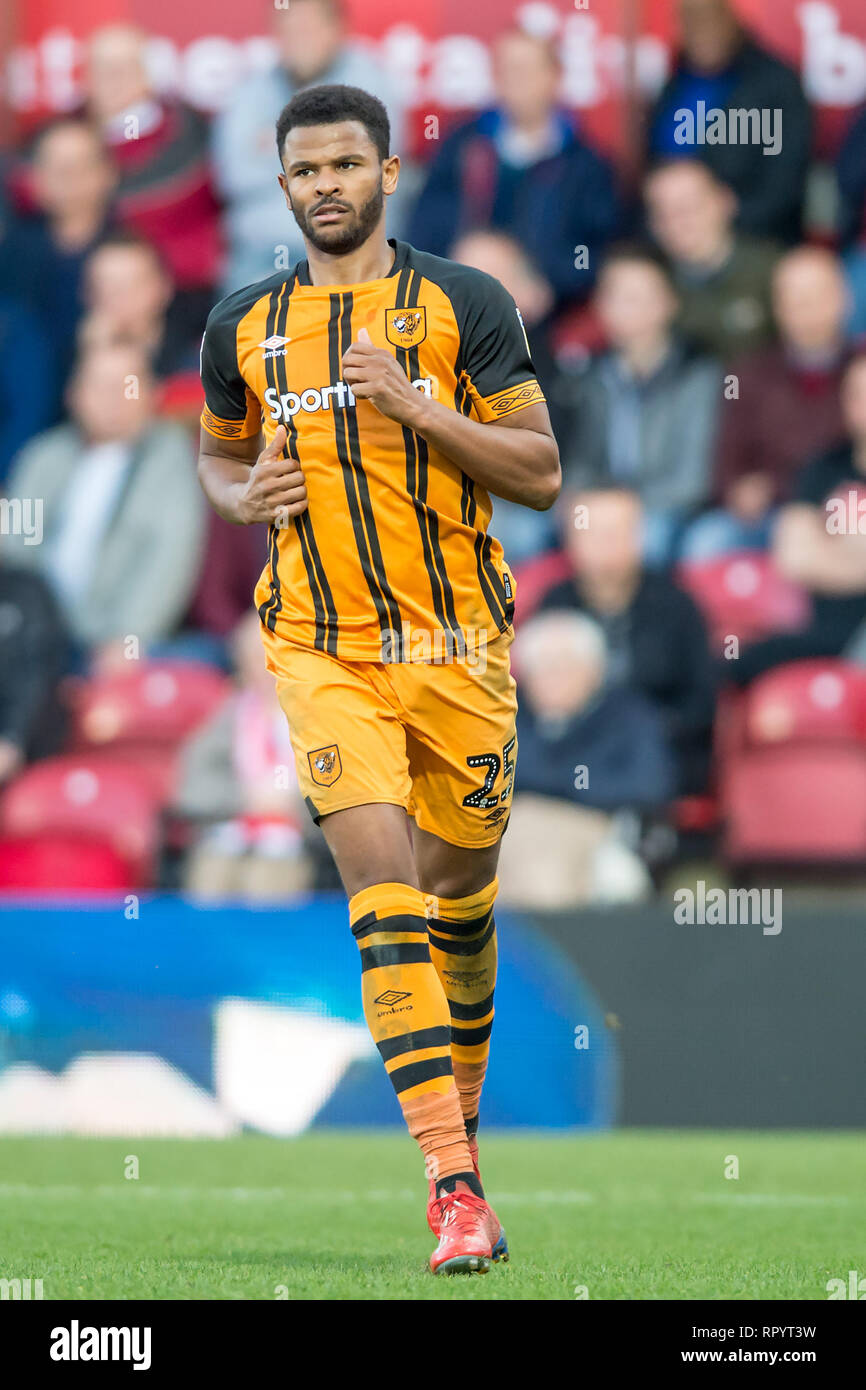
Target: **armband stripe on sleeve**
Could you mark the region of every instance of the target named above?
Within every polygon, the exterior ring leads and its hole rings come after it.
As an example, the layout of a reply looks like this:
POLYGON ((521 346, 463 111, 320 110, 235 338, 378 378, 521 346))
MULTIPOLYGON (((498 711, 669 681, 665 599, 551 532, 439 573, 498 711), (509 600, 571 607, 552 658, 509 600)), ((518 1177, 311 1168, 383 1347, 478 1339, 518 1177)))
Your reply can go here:
POLYGON ((252 418, 250 412, 242 421, 232 421, 222 420, 205 407, 201 416, 201 423, 204 429, 217 438, 232 439, 240 439, 252 437, 257 434, 260 428, 260 421, 252 418))
POLYGON ((530 380, 508 388, 493 395, 482 399, 491 419, 496 419, 533 404, 546 402, 540 386, 536 380, 530 380))

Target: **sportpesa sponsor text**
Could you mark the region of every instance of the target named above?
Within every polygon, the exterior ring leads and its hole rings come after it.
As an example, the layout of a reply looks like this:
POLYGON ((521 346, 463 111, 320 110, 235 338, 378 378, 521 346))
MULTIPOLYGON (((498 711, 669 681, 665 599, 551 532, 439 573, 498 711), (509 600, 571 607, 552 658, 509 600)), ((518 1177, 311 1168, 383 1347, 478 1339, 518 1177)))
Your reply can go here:
MULTIPOLYGON (((273 386, 264 392, 264 401, 271 419, 275 421, 290 419, 300 411, 313 413, 334 408, 343 409, 356 406, 356 399, 350 387, 343 380, 334 384, 318 388, 305 388, 298 392, 288 392, 281 394, 273 386)), ((427 377, 411 380, 410 385, 432 398, 434 394, 434 378, 427 377)))

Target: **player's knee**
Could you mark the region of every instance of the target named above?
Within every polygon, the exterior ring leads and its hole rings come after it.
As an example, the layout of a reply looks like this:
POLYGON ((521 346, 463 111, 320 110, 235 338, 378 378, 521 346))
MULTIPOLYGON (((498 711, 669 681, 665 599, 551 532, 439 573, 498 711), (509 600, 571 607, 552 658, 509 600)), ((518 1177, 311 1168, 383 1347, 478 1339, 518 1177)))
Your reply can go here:
POLYGON ((496 871, 495 862, 480 856, 477 862, 456 866, 444 866, 439 870, 425 875, 421 887, 425 893, 439 898, 456 899, 471 898, 483 892, 495 878, 496 871))
POLYGON ((347 869, 338 866, 347 896, 351 899, 360 893, 374 890, 381 885, 403 884, 417 891, 419 887, 416 877, 406 873, 405 865, 398 863, 390 864, 386 862, 378 866, 357 865, 347 869))

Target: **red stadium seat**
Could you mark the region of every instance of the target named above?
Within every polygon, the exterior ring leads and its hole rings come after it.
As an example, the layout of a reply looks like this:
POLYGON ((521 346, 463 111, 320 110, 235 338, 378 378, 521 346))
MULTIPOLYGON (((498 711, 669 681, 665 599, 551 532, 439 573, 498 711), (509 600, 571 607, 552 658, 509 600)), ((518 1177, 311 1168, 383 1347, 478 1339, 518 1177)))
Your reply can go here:
POLYGON ((676 800, 671 807, 671 818, 676 829, 682 833, 708 834, 715 830, 718 824, 719 812, 717 800, 713 794, 707 794, 683 796, 676 800))
POLYGON ((717 738, 718 777, 725 829, 722 847, 727 858, 734 863, 847 864, 866 862, 866 671, 837 659, 815 659, 785 665, 762 675, 739 697, 724 739, 717 738))
POLYGON ((730 686, 721 688, 718 693, 713 731, 713 763, 716 768, 723 768, 727 763, 746 743, 745 731, 746 723, 747 691, 730 686))
POLYGON ((703 613, 714 648, 719 649, 727 636, 735 635, 744 644, 776 632, 798 630, 804 626, 809 616, 809 601, 804 592, 780 576, 770 558, 760 553, 739 552, 713 561, 684 563, 677 567, 676 580, 690 595, 703 613))
POLYGON ((0 834, 17 839, 50 836, 74 837, 105 844, 126 863, 131 882, 142 887, 152 881, 158 844, 159 798, 150 779, 124 761, 115 765, 103 759, 93 760, 72 753, 37 763, 22 773, 7 790, 0 804, 0 834))
POLYGON ((132 874, 129 862, 107 843, 69 835, 35 835, 0 839, 0 892, 9 894, 28 893, 56 893, 67 894, 121 893, 140 886, 132 874))
POLYGON ((233 687, 228 677, 208 666, 194 662, 147 662, 128 673, 83 682, 72 698, 74 726, 73 747, 81 749, 93 747, 136 748, 140 751, 175 748, 219 706, 233 687))
POLYGON ((742 753, 725 769, 723 807, 726 824, 723 842, 724 855, 731 863, 840 864, 866 863, 866 747, 831 743, 759 748, 742 753))
POLYGON ((743 732, 746 743, 752 746, 808 741, 843 741, 859 744, 866 742, 866 671, 838 659, 827 658, 791 663, 772 670, 755 680, 746 693, 743 732))
POLYGON ((164 809, 171 804, 174 796, 178 766, 178 750, 174 747, 120 742, 104 747, 86 747, 81 749, 81 755, 85 757, 88 766, 98 770, 106 766, 112 769, 126 769, 149 789, 155 803, 164 809))

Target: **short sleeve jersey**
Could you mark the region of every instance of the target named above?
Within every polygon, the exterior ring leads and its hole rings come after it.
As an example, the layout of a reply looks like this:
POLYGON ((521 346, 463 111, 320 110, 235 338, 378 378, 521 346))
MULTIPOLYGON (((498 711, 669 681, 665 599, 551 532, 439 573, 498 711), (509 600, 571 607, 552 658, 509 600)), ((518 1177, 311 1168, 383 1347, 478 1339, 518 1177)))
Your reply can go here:
POLYGON ((202 346, 203 428, 226 441, 264 434, 267 443, 281 422, 287 429, 286 455, 299 461, 306 480, 309 507, 301 516, 270 528, 268 560, 255 594, 262 622, 287 641, 326 651, 347 660, 428 660, 432 649, 452 654, 475 649, 509 626, 513 613, 513 580, 498 542, 487 531, 492 509, 487 492, 416 433, 381 414, 371 402, 356 399, 342 378, 342 356, 364 326, 374 345, 392 352, 414 387, 454 410, 488 423, 544 399, 535 375, 520 313, 500 282, 480 272, 391 241, 396 257, 387 277, 351 286, 313 286, 305 263, 226 297, 210 314, 202 346))

